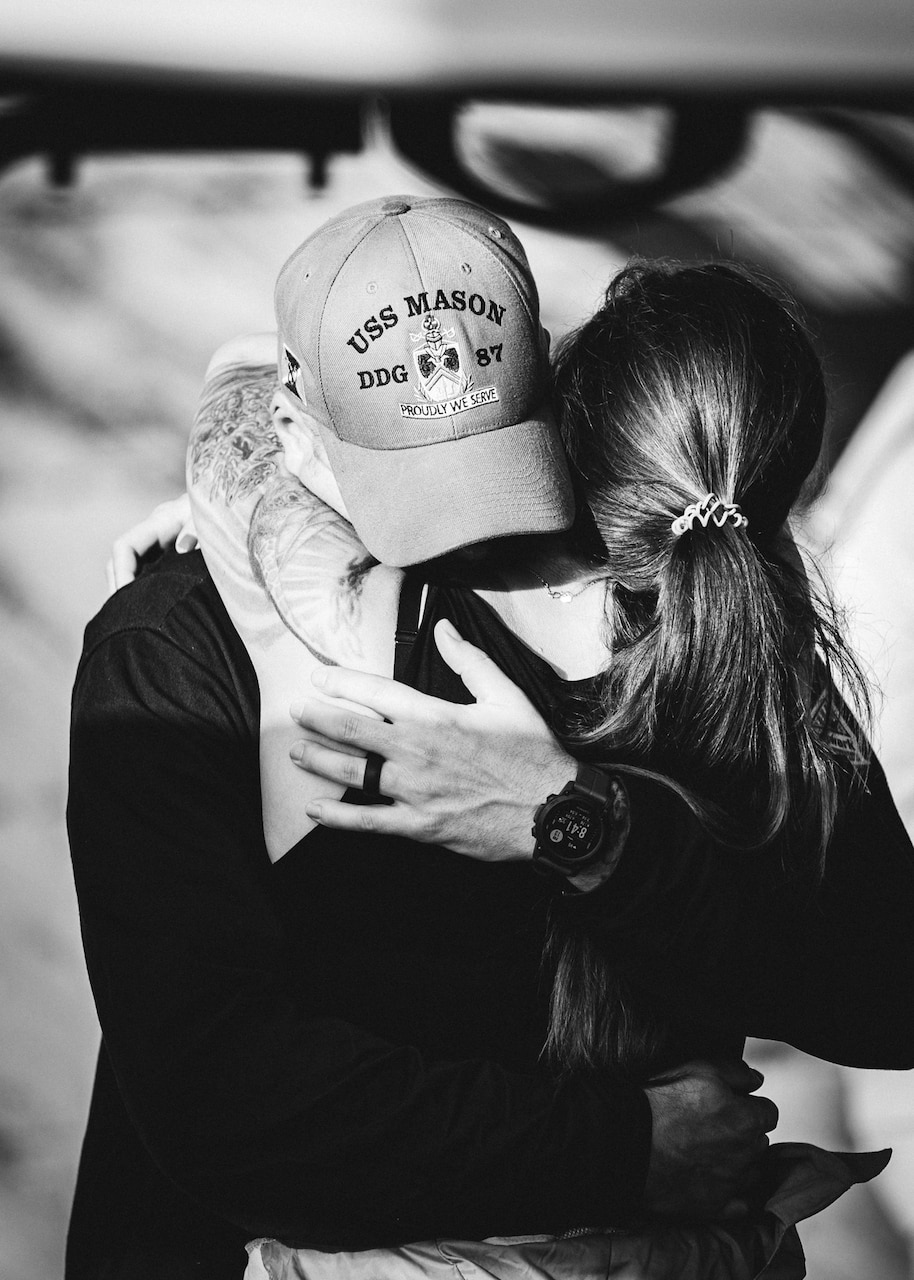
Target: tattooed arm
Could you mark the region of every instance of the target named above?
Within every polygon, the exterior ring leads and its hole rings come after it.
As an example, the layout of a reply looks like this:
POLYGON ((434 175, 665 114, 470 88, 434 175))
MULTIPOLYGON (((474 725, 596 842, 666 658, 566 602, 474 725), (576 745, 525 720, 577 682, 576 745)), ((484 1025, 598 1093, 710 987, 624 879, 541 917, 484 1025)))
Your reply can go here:
POLYGON ((187 486, 201 550, 228 612, 251 657, 261 691, 261 776, 266 844, 275 861, 314 826, 303 807, 315 794, 327 795, 327 783, 290 767, 288 752, 301 730, 289 718, 289 706, 300 690, 309 689, 311 672, 320 665, 343 665, 378 674, 391 673, 396 608, 401 574, 378 564, 368 555, 347 520, 285 469, 281 443, 272 426, 272 404, 276 386, 275 365, 264 363, 266 341, 224 347, 211 362, 188 447, 187 486))

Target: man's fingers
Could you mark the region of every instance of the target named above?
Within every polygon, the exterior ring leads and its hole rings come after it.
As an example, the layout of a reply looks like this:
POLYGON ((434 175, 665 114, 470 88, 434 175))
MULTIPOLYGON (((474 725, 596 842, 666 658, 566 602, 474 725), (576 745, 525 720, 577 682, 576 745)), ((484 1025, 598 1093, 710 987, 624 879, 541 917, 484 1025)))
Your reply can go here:
POLYGON ((376 751, 383 755, 387 755, 390 726, 381 720, 330 704, 317 699, 306 699, 290 708, 290 717, 304 728, 317 734, 331 743, 338 743, 344 752, 351 753, 352 747, 364 751, 376 751))
POLYGON ((453 705, 431 697, 389 678, 345 668, 321 666, 312 673, 311 682, 325 694, 364 706, 393 722, 402 717, 421 722, 444 709, 453 713, 453 705))
MULTIPOLYGON (((302 741, 294 744, 290 752, 291 757, 296 764, 305 771, 349 788, 361 788, 364 784, 366 757, 364 753, 350 754, 318 745, 311 741, 302 741)), ((384 788, 390 785, 393 769, 389 762, 383 762, 384 788)), ((391 794, 386 789, 383 794, 391 794)))
POLYGON ((443 618, 435 625, 434 636, 440 655, 447 664, 460 678, 477 702, 492 702, 502 704, 520 701, 528 704, 527 698, 487 654, 463 638, 449 620, 443 618))
POLYGON ((313 821, 330 828, 379 834, 412 835, 414 826, 418 833, 419 826, 412 812, 408 808, 397 805, 350 804, 337 800, 320 799, 307 803, 304 810, 313 821))
POLYGON ((303 741, 340 753, 351 755, 363 759, 366 755, 366 750, 352 744, 344 744, 313 730, 309 729, 303 741))

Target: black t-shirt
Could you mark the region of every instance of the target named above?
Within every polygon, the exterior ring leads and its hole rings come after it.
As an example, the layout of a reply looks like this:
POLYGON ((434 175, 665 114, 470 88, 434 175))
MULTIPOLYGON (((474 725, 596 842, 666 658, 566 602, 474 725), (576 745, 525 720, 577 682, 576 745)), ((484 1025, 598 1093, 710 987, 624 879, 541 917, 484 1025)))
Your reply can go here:
MULTIPOLYGON (((243 1270, 243 1240, 262 1234, 327 1249, 368 1247, 442 1235, 473 1238, 616 1221, 635 1210, 645 1178, 650 1138, 650 1112, 641 1090, 595 1078, 557 1082, 539 1060, 545 1014, 538 969, 548 895, 527 867, 482 863, 407 841, 347 836, 318 829, 273 866, 263 845, 258 771, 259 709, 255 673, 198 555, 169 557, 109 602, 89 627, 74 691, 68 820, 86 956, 104 1039, 71 1224, 67 1277, 224 1276, 226 1265, 243 1270)), ((415 658, 433 641, 425 628, 415 658)))
MULTIPOLYGON (((74 695, 69 826, 87 958, 104 1038, 71 1228, 68 1278, 213 1277, 243 1263, 243 1239, 262 1234, 327 1249, 367 1247, 441 1235, 473 1237, 616 1223, 636 1209, 646 1170, 650 1123, 643 1093, 610 1077, 552 1078, 539 1056, 545 1032, 546 994, 540 963, 549 910, 581 911, 640 1006, 661 1018, 671 1058, 739 1051, 746 1034, 782 1039, 834 1060, 885 1066, 914 1065, 914 945, 908 925, 914 903, 912 852, 877 765, 865 793, 846 807, 832 845, 825 882, 815 893, 781 873, 776 855, 752 859, 717 851, 669 791, 633 785, 633 833, 619 871, 602 891, 556 908, 527 863, 482 863, 430 846, 316 830, 273 866, 263 846, 257 759, 259 710, 255 674, 198 555, 169 558, 109 602, 89 628, 74 695), (652 911, 628 912, 648 884, 652 911)), ((430 628, 443 615, 488 652, 548 716, 570 693, 547 664, 520 644, 478 598, 456 587, 433 588, 407 676, 415 686, 459 702, 469 695, 437 655, 430 628)))

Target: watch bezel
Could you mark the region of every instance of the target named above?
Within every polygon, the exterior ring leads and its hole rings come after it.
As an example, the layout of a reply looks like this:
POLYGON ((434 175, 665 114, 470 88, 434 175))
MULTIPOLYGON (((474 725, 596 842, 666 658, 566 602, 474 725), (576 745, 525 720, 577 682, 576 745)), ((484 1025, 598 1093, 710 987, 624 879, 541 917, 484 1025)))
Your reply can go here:
POLYGON ((534 871, 548 880, 564 895, 588 893, 611 878, 624 851, 631 826, 629 799, 623 780, 615 770, 578 761, 576 776, 557 793, 549 795, 535 810, 532 832, 535 841, 532 862, 534 871), (585 807, 595 824, 592 852, 569 856, 558 852, 566 842, 553 843, 546 838, 551 817, 560 805, 572 803, 585 807))
POLYGON ((543 865, 567 875, 572 875, 590 868, 601 856, 607 833, 606 806, 594 797, 580 791, 571 781, 560 793, 548 797, 536 812, 533 833, 535 837, 534 863, 543 865), (596 829, 590 843, 592 847, 584 853, 569 856, 549 841, 550 819, 554 819, 557 811, 570 806, 586 809, 596 829))

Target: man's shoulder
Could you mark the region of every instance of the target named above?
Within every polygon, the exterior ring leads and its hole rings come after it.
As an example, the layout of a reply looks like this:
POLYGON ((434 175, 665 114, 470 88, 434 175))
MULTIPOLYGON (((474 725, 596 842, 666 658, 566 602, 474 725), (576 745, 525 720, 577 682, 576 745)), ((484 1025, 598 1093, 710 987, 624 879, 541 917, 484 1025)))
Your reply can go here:
POLYGON ((200 552, 181 554, 166 552, 144 569, 134 581, 111 596, 88 625, 86 633, 86 647, 101 642, 117 633, 132 630, 150 630, 166 632, 176 620, 175 615, 190 612, 204 613, 211 608, 218 597, 200 552))
POLYGON ((142 572, 134 582, 116 592, 86 627, 81 668, 97 650, 108 648, 114 643, 132 650, 151 647, 185 651, 199 662, 230 667, 244 683, 249 660, 199 551, 182 554, 167 551, 142 572))
POLYGON ((134 581, 111 597, 88 625, 74 688, 74 706, 84 707, 89 703, 143 702, 162 711, 183 708, 185 713, 226 717, 256 727, 259 702, 256 677, 249 656, 231 622, 199 551, 181 555, 168 551, 134 581))

